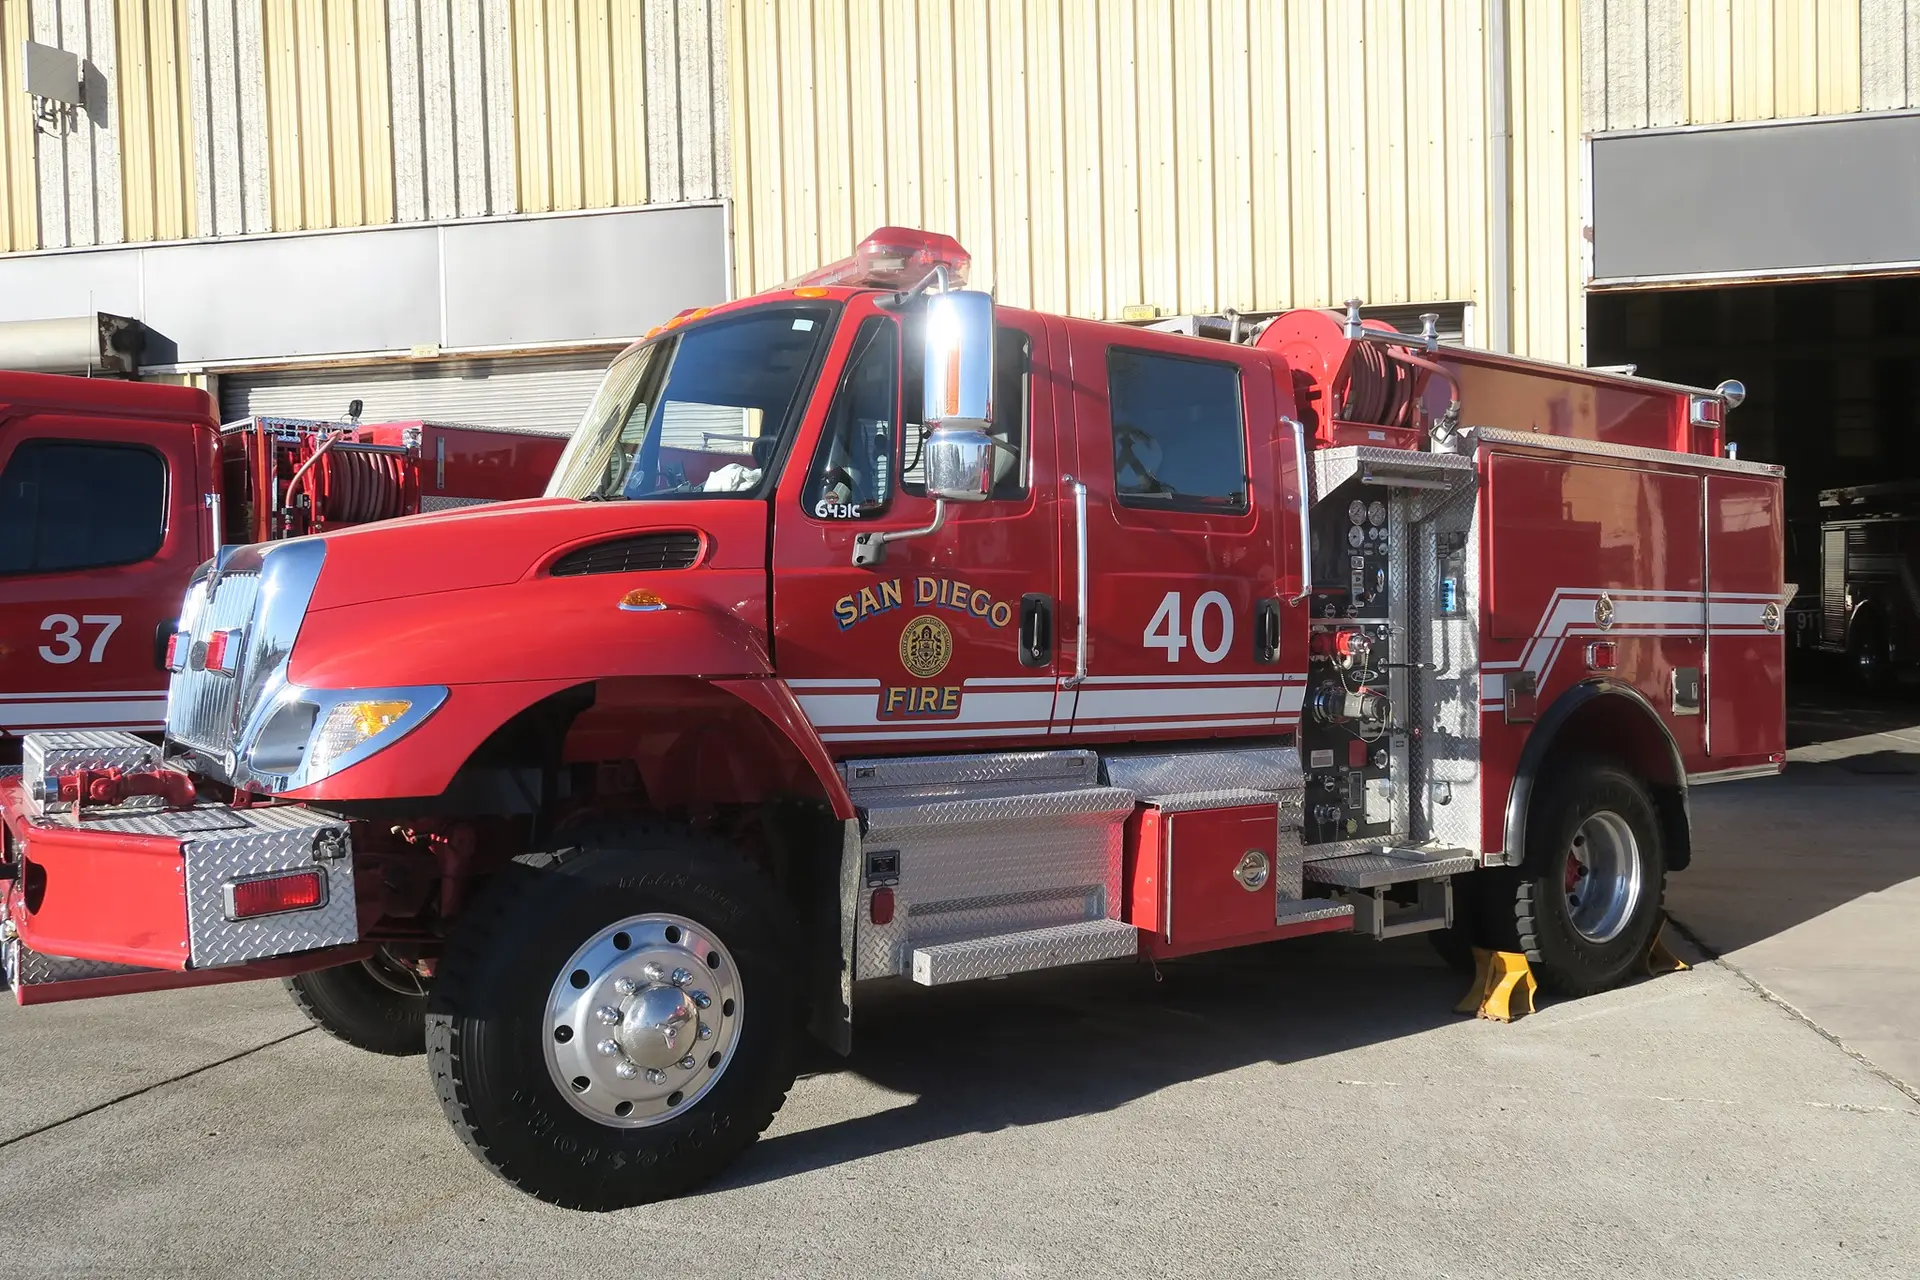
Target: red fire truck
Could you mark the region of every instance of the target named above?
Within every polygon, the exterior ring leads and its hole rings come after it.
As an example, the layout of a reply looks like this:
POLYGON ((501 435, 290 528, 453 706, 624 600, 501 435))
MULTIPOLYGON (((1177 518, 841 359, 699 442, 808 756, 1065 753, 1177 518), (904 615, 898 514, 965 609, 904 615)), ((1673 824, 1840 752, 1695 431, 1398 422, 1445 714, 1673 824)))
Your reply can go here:
POLYGON ((0 763, 18 762, 22 736, 33 730, 98 728, 158 733, 162 727, 168 674, 165 654, 193 570, 225 545, 292 537, 417 511, 534 495, 543 489, 564 442, 555 438, 422 422, 367 424, 256 418, 220 427, 209 395, 189 388, 98 379, 0 372, 0 763))
POLYGON ((327 982, 308 1010, 337 1035, 387 1052, 424 1049, 449 1122, 482 1161, 534 1196, 596 1210, 674 1194, 723 1167, 767 1125, 790 1087, 802 1035, 848 1050, 857 991, 870 979, 934 985, 1124 956, 1170 957, 1339 929, 1382 938, 1427 930, 1525 954, 1547 988, 1575 996, 1619 982, 1654 941, 1666 875, 1688 865, 1690 787, 1778 771, 1784 739, 1780 470, 1723 456, 1726 392, 1709 392, 1455 348, 1330 312, 1293 311, 1220 342, 1017 310, 963 287, 969 259, 950 238, 889 228, 837 265, 782 289, 678 317, 616 358, 542 499, 226 550, 192 582, 173 645, 165 749, 110 734, 30 736, 22 776, 6 782, 8 967, 22 1003, 299 973, 327 982))

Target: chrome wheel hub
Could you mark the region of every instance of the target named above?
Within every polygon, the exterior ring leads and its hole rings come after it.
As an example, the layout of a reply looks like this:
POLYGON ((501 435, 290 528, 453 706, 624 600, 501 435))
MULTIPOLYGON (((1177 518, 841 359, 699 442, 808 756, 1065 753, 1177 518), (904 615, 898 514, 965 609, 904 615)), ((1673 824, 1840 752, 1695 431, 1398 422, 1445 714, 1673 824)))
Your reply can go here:
POLYGON ((1636 838, 1630 824, 1620 815, 1604 809, 1589 816, 1575 832, 1563 869, 1569 919, 1577 933, 1589 943, 1604 944, 1618 937, 1632 917, 1643 892, 1642 866, 1636 838))
POLYGON ((555 977, 545 1008, 545 1053, 554 1084, 575 1109, 604 1125, 639 1128, 663 1121, 699 1100, 724 1073, 737 1043, 743 1009, 739 974, 725 946, 695 922, 671 913, 627 917, 603 928, 578 949, 555 977))

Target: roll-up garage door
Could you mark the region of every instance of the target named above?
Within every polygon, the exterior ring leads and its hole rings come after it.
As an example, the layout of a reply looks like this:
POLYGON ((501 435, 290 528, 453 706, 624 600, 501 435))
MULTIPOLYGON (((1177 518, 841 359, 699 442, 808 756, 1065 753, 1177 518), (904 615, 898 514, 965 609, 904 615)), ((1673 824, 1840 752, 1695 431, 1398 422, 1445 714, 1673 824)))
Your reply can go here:
POLYGON ((339 419, 354 399, 363 401, 361 419, 366 422, 424 420, 565 435, 574 429, 598 385, 615 349, 535 357, 425 361, 393 360, 371 365, 237 372, 221 376, 220 397, 223 420, 234 421, 251 416, 339 419))

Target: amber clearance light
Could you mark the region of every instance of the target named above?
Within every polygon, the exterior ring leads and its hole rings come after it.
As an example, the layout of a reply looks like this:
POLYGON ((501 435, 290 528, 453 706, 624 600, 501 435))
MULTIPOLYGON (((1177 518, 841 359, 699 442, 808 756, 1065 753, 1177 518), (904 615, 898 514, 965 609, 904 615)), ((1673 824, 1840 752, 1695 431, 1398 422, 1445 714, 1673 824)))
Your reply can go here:
POLYGON ((663 611, 667 606, 657 592, 646 588, 637 588, 626 592, 617 605, 622 611, 643 612, 663 611))

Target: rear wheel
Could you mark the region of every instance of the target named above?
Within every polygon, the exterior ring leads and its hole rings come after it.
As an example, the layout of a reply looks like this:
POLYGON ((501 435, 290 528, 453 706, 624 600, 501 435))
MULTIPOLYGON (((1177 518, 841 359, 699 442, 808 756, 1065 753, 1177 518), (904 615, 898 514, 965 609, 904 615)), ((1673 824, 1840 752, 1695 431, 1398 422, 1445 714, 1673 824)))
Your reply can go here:
POLYGON ((389 1056, 410 1056, 425 1052, 424 1034, 429 985, 411 966, 383 951, 365 961, 302 974, 284 981, 297 1006, 314 1022, 331 1035, 357 1048, 389 1056))
POLYGON ((724 1167, 770 1123, 793 1079, 800 1025, 790 916, 761 874, 728 847, 668 828, 634 826, 600 832, 538 868, 517 866, 492 887, 451 939, 437 978, 427 1034, 430 1066, 448 1119, 475 1155, 504 1178, 543 1200, 573 1208, 608 1210, 672 1196, 694 1187, 724 1167))
POLYGON ((1488 921, 1498 932, 1502 948, 1524 951, 1543 987, 1560 995, 1580 996, 1608 989, 1627 976, 1659 927, 1665 870, 1658 818, 1644 784, 1615 762, 1591 759, 1568 762, 1529 813, 1526 860, 1521 867, 1490 873, 1489 892, 1498 893, 1488 921))

